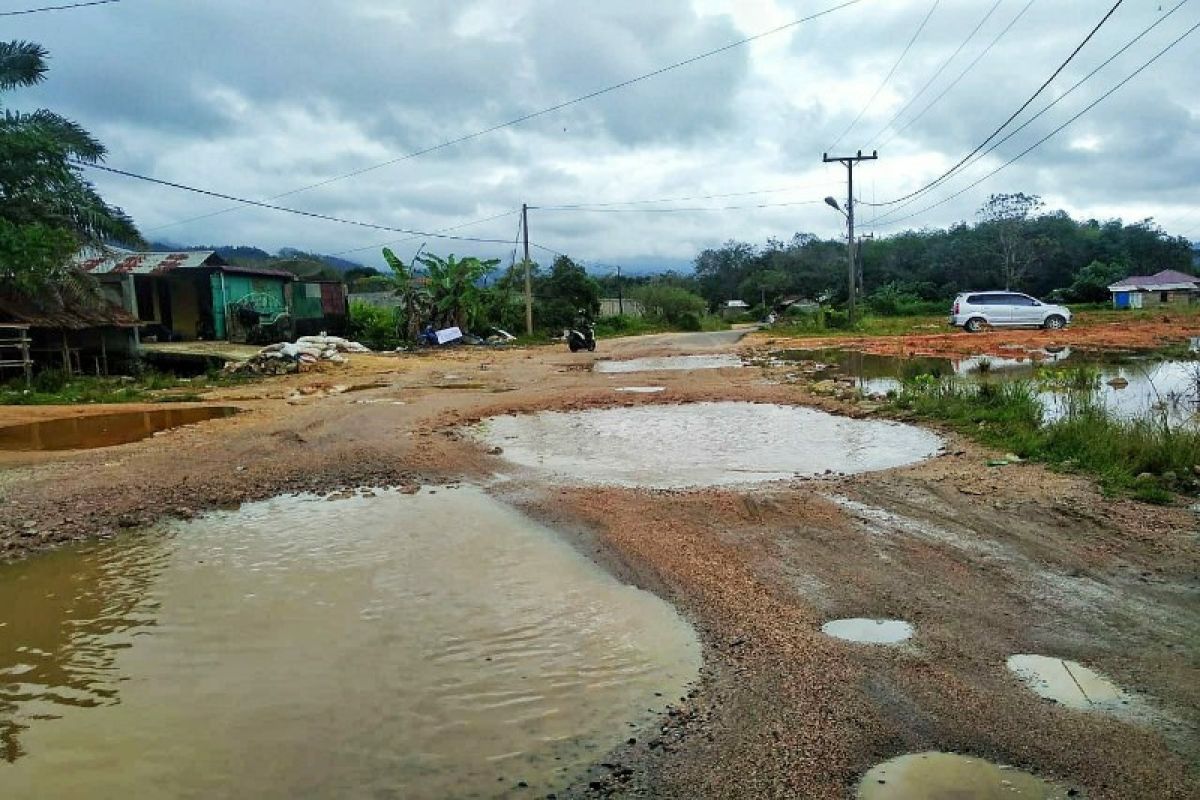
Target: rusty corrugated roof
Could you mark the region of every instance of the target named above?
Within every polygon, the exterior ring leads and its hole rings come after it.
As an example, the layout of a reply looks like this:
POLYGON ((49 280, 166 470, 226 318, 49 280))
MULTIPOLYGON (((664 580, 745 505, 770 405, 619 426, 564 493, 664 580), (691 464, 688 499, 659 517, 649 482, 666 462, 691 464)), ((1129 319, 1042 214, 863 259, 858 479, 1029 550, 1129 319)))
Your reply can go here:
POLYGON ((89 249, 81 251, 74 259, 74 265, 83 271, 94 275, 121 274, 156 275, 179 269, 226 266, 226 262, 212 250, 201 251, 136 252, 117 248, 107 248, 103 250, 89 249))
POLYGON ((123 309, 108 302, 99 296, 85 298, 57 297, 38 300, 11 295, 0 295, 0 321, 20 323, 36 328, 79 330, 98 327, 132 328, 142 324, 123 309))

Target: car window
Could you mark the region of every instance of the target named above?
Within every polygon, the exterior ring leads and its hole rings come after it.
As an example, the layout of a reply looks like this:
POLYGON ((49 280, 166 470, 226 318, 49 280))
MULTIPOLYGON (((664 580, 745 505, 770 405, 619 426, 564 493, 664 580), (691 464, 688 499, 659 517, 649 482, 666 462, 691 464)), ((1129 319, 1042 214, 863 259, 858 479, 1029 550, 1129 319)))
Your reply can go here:
POLYGON ((1009 305, 1005 295, 994 294, 973 295, 968 301, 973 305, 989 306, 1004 305, 1009 305))
POLYGON ((1007 301, 1009 305, 1020 306, 1027 306, 1031 307, 1037 304, 1034 299, 1023 295, 1007 295, 1007 301))

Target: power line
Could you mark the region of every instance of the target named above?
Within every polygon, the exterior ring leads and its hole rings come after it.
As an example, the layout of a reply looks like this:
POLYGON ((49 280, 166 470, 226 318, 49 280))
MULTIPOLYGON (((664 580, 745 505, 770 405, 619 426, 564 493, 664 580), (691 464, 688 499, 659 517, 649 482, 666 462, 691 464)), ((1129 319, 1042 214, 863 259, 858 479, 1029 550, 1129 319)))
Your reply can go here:
POLYGON ((896 113, 867 143, 867 147, 894 124, 933 83, 961 52, 999 7, 1004 0, 995 0, 992 6, 950 56, 943 61, 930 77, 912 97, 896 113))
MULTIPOLYGON (((984 158, 1068 97, 1078 88, 1115 60, 1186 4, 1189 0, 1181 0, 1177 4, 1162 15, 1065 91, 1020 125, 995 142, 987 149, 977 154, 964 168, 968 168, 984 158)), ((876 221, 883 221, 914 202, 919 198, 912 198, 878 217, 876 221)))
POLYGON ((556 204, 552 206, 541 206, 541 208, 565 209, 580 208, 595 208, 617 206, 650 204, 726 198, 799 191, 815 188, 822 188, 834 185, 829 182, 799 186, 745 191, 718 194, 683 196, 662 198, 573 204, 556 204))
POLYGON ((261 208, 327 221, 371 229, 449 240, 507 244, 508 240, 455 236, 360 221, 280 206, 150 177, 98 164, 79 161, 73 159, 69 162, 76 166, 102 171, 167 187, 261 208))
POLYGON ((613 208, 581 205, 561 206, 530 206, 531 209, 554 211, 574 211, 596 213, 639 213, 654 214, 708 212, 783 207, 820 204, 824 201, 812 200, 791 202, 713 207, 706 207, 646 208, 613 208))
POLYGON ((1182 41, 1200 28, 1200 22, 1198 22, 1144 63, 1133 72, 1115 85, 1079 112, 1021 152, 987 174, 958 191, 927 207, 905 217, 882 223, 880 227, 894 225, 921 215, 959 196, 977 186, 1022 158, 1059 133, 1121 88, 1163 56, 1182 41))
POLYGON ((856 125, 894 74, 924 29, 940 3, 940 0, 934 0, 934 2, 896 61, 875 90, 871 96, 849 125, 826 150, 831 151, 835 149, 840 142, 856 125))
MULTIPOLYGON (((512 210, 488 217, 474 220, 451 226, 438 229, 432 233, 440 234, 499 219, 519 213, 519 210, 512 210)), ((424 238, 420 235, 414 235, 400 239, 392 240, 373 245, 340 251, 328 255, 338 256, 390 246, 417 239, 424 238)))
MULTIPOLYGON (((608 86, 477 131, 382 162, 345 173, 311 184, 271 196, 267 200, 275 200, 328 185, 332 183, 354 177, 478 138, 584 102, 751 43, 858 4, 864 0, 844 0, 844 2, 777 27, 739 40, 608 86)), ((220 215, 239 208, 234 206, 151 229, 156 230, 220 215)))
POLYGON ((967 66, 964 70, 915 116, 880 143, 879 148, 884 147, 923 117, 930 110, 970 72, 1020 20, 1036 0, 1029 0, 1026 4, 1017 14, 967 66))
POLYGON ((866 204, 873 206, 883 206, 895 204, 924 193, 938 185, 959 169, 968 160, 990 142, 1037 98, 1047 87, 1066 67, 1115 12, 1124 0, 1118 0, 1059 66, 1019 108, 1014 112, 981 143, 948 170, 934 180, 919 189, 892 200, 866 204))
POLYGON ((9 16, 24 15, 52 11, 66 10, 94 6, 106 5, 120 2, 122 0, 94 0, 91 2, 82 2, 65 5, 53 6, 14 11, 0 12, 0 16, 9 16))

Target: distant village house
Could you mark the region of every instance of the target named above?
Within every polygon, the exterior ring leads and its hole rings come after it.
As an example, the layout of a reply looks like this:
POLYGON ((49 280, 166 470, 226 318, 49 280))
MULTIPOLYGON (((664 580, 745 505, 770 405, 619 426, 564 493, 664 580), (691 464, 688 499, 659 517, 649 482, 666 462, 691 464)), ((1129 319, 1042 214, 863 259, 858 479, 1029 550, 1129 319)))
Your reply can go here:
POLYGON ((1200 296, 1200 278, 1172 270, 1164 270, 1149 276, 1130 276, 1107 287, 1112 294, 1113 306, 1118 309, 1134 309, 1164 305, 1183 305, 1197 301, 1200 296))

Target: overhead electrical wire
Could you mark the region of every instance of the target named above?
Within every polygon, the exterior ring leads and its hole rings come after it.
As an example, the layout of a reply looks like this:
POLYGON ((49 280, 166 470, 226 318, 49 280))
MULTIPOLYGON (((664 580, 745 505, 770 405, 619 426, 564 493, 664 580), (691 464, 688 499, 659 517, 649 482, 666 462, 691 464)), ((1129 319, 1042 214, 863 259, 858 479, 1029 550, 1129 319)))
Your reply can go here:
MULTIPOLYGON (((1181 0, 1177 4, 1154 21, 1065 91, 1020 125, 995 142, 987 149, 977 154, 963 169, 969 168, 984 158, 1072 94, 1081 86, 1123 54, 1182 7, 1189 0, 1181 0)), ((898 205, 876 218, 871 222, 883 221, 920 198, 912 198, 898 205)))
POLYGON ((791 201, 790 202, 713 207, 667 208, 616 208, 580 205, 558 206, 530 206, 530 210, 535 209, 550 211, 572 211, 598 213, 637 213, 654 214, 708 212, 782 207, 817 204, 823 204, 823 201, 815 200, 791 201))
POLYGON ((939 5, 941 0, 935 0, 898 58, 862 108, 849 125, 825 151, 831 152, 857 124, 892 77, 919 37, 939 5))
MULTIPOLYGON (((437 229, 432 233, 441 234, 492 221, 520 213, 520 209, 517 209, 447 227, 437 229)), ((425 238, 421 235, 412 235, 401 239, 392 240, 373 245, 349 249, 330 254, 334 256, 338 256, 386 247, 418 239, 425 238)))
POLYGON ((1015 156, 967 186, 927 207, 904 217, 881 223, 878 227, 887 227, 919 216, 969 191, 1022 158, 1062 131, 1102 102, 1154 63, 1177 45, 1200 28, 1200 21, 1190 28, 1127 76, 1083 109, 1015 156))
POLYGON ((957 57, 1001 5, 1004 0, 996 0, 991 7, 949 57, 945 59, 929 78, 892 117, 887 123, 876 132, 867 143, 868 147, 896 122, 937 79, 942 73, 957 57))
POLYGON ((255 207, 321 220, 365 228, 439 239, 488 243, 508 244, 508 239, 496 239, 456 236, 372 223, 281 206, 164 180, 138 174, 99 164, 79 161, 72 159, 70 163, 76 166, 110 173, 166 187, 231 201, 255 207))
POLYGON ((1125 0, 1118 0, 1068 56, 1025 102, 1015 111, 982 142, 944 173, 932 181, 918 189, 894 199, 877 203, 873 202, 863 204, 876 207, 892 205, 924 193, 935 187, 952 175, 970 159, 994 139, 1042 93, 1065 68, 1111 17, 1125 0))
POLYGON ((632 205, 654 204, 670 202, 683 202, 697 200, 718 199, 766 194, 781 193, 833 186, 842 186, 840 182, 831 181, 822 183, 772 189, 753 190, 718 194, 698 195, 622 201, 614 201, 572 204, 556 204, 552 206, 542 206, 542 208, 568 209, 573 208, 591 208, 632 205))
POLYGON ((1025 14, 1036 0, 1029 0, 1026 4, 1013 18, 966 67, 931 101, 919 112, 901 127, 896 130, 879 144, 880 149, 886 147, 889 143, 922 118, 975 67, 1016 24, 1025 14))
MULTIPOLYGON (((845 0, 838 4, 771 29, 673 63, 582 95, 517 117, 501 123, 381 162, 354 170, 269 197, 268 200, 275 200, 321 187, 479 138, 488 134, 544 116, 726 52, 790 29, 860 3, 865 0, 845 0)), ((212 217, 237 209, 239 205, 227 208, 157 227, 151 230, 157 230, 212 217)))
POLYGON ((51 6, 21 10, 0 12, 0 16, 12 16, 32 14, 44 12, 66 10, 95 6, 112 4, 120 2, 122 0, 94 0, 91 2, 82 2, 56 6, 51 6))

